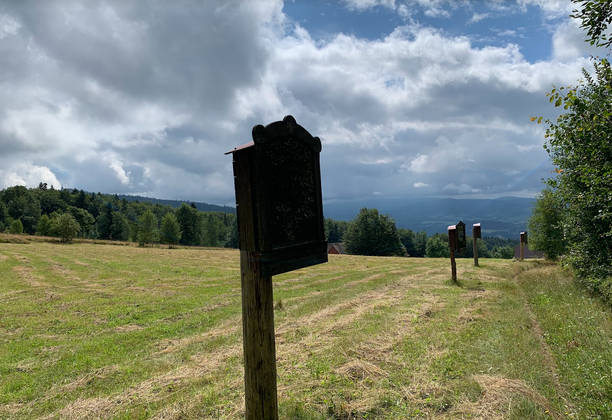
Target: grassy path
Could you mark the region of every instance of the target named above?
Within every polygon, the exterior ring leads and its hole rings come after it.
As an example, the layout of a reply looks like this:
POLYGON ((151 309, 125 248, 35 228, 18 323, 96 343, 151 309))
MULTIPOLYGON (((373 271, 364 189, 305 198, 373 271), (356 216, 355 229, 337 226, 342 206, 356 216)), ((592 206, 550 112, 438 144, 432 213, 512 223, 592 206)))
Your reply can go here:
MULTIPOLYGON (((331 256, 329 263, 274 277, 279 403, 282 419, 519 419, 612 418, 612 329, 610 312, 573 285, 572 281, 554 265, 503 260, 481 260, 481 267, 474 268, 469 260, 458 260, 459 285, 451 283, 447 259, 428 259, 331 256)), ((92 244, 0 243, 0 419, 240 419, 243 411, 242 345, 238 251, 215 249, 170 249, 92 244)))

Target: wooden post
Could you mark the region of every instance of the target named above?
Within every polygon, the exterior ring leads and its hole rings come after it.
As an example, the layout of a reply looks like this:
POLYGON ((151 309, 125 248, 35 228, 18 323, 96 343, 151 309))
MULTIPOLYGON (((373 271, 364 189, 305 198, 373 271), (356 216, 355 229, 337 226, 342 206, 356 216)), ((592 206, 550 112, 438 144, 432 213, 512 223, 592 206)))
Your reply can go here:
POLYGON ((455 250, 453 249, 450 250, 451 268, 452 278, 453 282, 457 282, 457 271, 455 257, 455 250))
POLYGON ((457 274, 455 256, 455 251, 457 248, 458 237, 457 230, 457 225, 452 225, 447 228, 449 239, 449 245, 450 253, 451 267, 452 281, 455 282, 457 281, 457 274))
POLYGON ((524 259, 524 244, 527 244, 528 242, 527 235, 527 231, 525 231, 520 233, 520 260, 523 261, 524 259))
POLYGON ((481 239, 481 224, 479 223, 475 223, 477 224, 473 224, 473 229, 472 233, 473 241, 474 263, 474 264, 477 268, 479 266, 478 259, 478 252, 477 239, 481 239))
POLYGON ((246 251, 240 251, 241 273, 243 336, 244 362, 245 380, 245 398, 246 420, 278 420, 275 341, 274 322, 274 310, 272 276, 265 277, 261 275, 261 263, 258 252, 246 251))
POLYGON ((311 135, 289 115, 282 120, 265 126, 256 124, 252 131, 253 142, 238 147, 227 153, 233 155, 233 162, 240 255, 245 383, 245 420, 278 420, 277 376, 276 365, 272 276, 305 267, 327 262, 327 244, 324 233, 319 155, 321 150, 320 139, 311 135))
POLYGON ((523 243, 521 240, 520 245, 520 260, 523 261, 524 259, 524 252, 523 247, 523 243))

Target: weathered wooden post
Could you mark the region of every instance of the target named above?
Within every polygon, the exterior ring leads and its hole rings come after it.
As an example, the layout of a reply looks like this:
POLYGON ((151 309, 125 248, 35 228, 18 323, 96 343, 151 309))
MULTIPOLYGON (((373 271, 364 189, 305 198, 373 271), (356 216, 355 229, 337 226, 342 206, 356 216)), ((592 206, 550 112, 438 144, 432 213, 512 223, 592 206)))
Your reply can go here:
POLYGON ((524 260, 524 245, 527 245, 528 243, 528 236, 527 231, 525 231, 520 233, 520 257, 521 261, 524 260))
POLYGON ((451 269, 452 279, 455 283, 457 280, 457 274, 455 256, 455 251, 461 251, 466 249, 465 223, 461 221, 455 225, 448 226, 447 230, 449 235, 449 242, 451 265, 451 269))
POLYGON ((240 253, 245 383, 245 420, 278 420, 276 374, 276 365, 272 276, 312 265, 327 262, 327 243, 324 235, 319 154, 321 150, 321 142, 298 124, 291 115, 266 126, 258 125, 252 129, 252 142, 236 148, 225 154, 233 154, 233 164, 236 198, 240 253))
POLYGON ((455 254, 457 238, 457 232, 456 225, 452 225, 447 228, 449 239, 450 256, 451 264, 451 273, 453 282, 457 282, 457 276, 456 267, 455 254))
POLYGON ((473 246, 474 260, 474 264, 477 268, 479 266, 478 259, 478 252, 477 239, 481 239, 481 224, 479 223, 475 223, 477 224, 473 224, 473 246))

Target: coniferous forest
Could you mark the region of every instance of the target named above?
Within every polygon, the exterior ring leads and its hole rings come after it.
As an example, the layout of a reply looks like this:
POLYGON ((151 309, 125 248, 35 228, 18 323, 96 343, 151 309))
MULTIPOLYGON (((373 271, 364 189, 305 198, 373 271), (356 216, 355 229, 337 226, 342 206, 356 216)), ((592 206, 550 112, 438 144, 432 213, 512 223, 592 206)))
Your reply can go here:
POLYGON ((194 203, 182 203, 178 208, 149 201, 129 201, 116 195, 97 193, 88 193, 82 190, 56 189, 41 182, 37 188, 27 188, 23 186, 13 186, 0 191, 0 232, 19 233, 62 237, 62 228, 72 223, 72 236, 82 238, 138 242, 143 245, 157 243, 177 244, 195 246, 225 247, 236 248, 238 244, 237 239, 236 215, 224 212, 204 212, 197 209, 194 203))
MULTIPOLYGON (((142 246, 156 244, 238 248, 236 214, 225 211, 200 211, 193 202, 172 205, 162 204, 158 200, 99 193, 91 193, 76 189, 58 189, 41 182, 37 188, 14 186, 0 191, 0 232, 57 237, 66 242, 79 238, 137 242, 142 246)), ((365 255, 388 255, 418 257, 448 257, 448 235, 436 234, 428 237, 426 232, 415 232, 409 229, 396 229, 394 220, 390 216, 381 214, 375 209, 363 209, 352 221, 337 221, 330 218, 325 219, 325 233, 329 243, 345 243, 347 253, 365 255)), ((479 256, 485 258, 513 258, 516 241, 499 238, 484 238, 479 241, 479 256)), ((472 248, 468 247, 459 257, 473 258, 472 248)))

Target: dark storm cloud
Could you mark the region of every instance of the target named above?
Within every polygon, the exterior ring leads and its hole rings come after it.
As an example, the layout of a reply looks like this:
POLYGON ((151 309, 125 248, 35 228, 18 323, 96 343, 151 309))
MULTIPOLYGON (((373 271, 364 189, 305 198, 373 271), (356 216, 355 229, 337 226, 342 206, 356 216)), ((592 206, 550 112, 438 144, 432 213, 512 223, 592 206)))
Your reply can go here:
MULTIPOLYGON (((574 82, 586 62, 575 31, 560 32, 567 23, 557 24, 550 57, 534 64, 524 60, 517 45, 474 47, 468 37, 447 37, 443 31, 406 19, 402 27, 390 28, 387 38, 368 40, 334 33, 323 41, 313 40, 307 31, 282 14, 282 1, 266 0, 37 1, 29 0, 0 4, 0 184, 2 188, 17 182, 35 186, 41 181, 87 190, 139 194, 231 204, 234 198, 231 158, 222 153, 251 140, 251 126, 279 120, 289 114, 323 142, 322 164, 323 190, 327 199, 371 196, 533 193, 541 188, 539 178, 548 170, 542 145, 544 129, 528 121, 531 115, 555 116, 543 94, 554 84, 574 82)), ((405 14, 399 1, 345 1, 364 14, 376 3, 405 14)), ((412 5, 432 14, 454 12, 442 3, 422 0, 412 5)), ((560 6, 525 0, 521 4, 537 4, 553 15, 560 6)))

